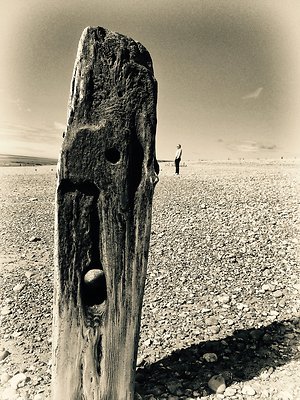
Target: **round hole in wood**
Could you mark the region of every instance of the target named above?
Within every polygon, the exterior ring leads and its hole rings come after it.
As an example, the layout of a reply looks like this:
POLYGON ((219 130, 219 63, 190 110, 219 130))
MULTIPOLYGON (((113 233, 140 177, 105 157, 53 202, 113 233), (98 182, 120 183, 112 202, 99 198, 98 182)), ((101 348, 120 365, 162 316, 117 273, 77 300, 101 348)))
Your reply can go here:
POLYGON ((113 148, 106 149, 105 153, 105 157, 107 161, 111 162, 112 164, 116 164, 120 159, 120 153, 115 147, 111 147, 113 148))
POLYGON ((82 289, 83 300, 85 304, 90 306, 103 303, 107 298, 106 281, 104 272, 100 269, 89 269, 83 277, 83 291, 82 289))

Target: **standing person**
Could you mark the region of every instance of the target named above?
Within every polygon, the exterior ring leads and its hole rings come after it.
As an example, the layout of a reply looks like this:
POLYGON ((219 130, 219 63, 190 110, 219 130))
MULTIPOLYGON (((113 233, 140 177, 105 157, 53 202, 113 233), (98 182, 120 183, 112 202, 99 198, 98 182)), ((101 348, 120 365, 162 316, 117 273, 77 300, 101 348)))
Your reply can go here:
POLYGON ((182 153, 182 149, 180 143, 179 145, 178 143, 176 152, 175 157, 175 174, 178 175, 179 175, 179 166, 181 159, 182 153))

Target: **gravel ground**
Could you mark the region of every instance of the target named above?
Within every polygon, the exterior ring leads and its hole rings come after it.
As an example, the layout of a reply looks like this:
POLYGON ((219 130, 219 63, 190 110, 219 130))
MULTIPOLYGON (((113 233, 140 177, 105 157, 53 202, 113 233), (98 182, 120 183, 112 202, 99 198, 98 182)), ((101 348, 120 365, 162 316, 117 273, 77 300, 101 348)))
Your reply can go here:
MULTIPOLYGON (((180 176, 173 176, 173 167, 163 164, 154 199, 152 230, 147 282, 145 291, 136 383, 137 399, 231 399, 235 400, 252 399, 300 400, 300 310, 299 221, 300 187, 299 164, 236 163, 213 164, 203 163, 182 168, 180 176)), ((0 400, 44 400, 50 398, 51 334, 53 255, 53 223, 55 180, 55 167, 32 167, 0 168, 1 187, 0 196, 0 295, 1 299, 0 400)))

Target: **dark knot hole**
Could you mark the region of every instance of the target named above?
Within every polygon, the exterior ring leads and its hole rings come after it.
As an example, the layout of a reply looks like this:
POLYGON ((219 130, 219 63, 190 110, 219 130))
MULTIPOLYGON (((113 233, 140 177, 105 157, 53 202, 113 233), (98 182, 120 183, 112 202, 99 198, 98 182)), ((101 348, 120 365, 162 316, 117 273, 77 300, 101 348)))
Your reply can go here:
POLYGON ((82 284, 82 299, 84 304, 88 306, 99 305, 103 303, 107 298, 107 294, 105 274, 104 274, 103 270, 99 269, 90 269, 84 274, 82 284))
POLYGON ((120 153, 117 149, 113 147, 113 148, 106 149, 105 154, 105 156, 106 160, 113 164, 116 164, 120 159, 120 153))

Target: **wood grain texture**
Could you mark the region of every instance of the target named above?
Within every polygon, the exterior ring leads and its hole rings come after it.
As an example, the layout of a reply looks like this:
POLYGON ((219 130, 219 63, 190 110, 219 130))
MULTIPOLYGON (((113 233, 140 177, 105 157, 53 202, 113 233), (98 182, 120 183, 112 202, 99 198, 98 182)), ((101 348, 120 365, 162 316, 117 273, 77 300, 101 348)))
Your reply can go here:
POLYGON ((153 74, 151 57, 143 46, 129 38, 99 27, 93 28, 89 27, 84 30, 80 41, 72 79, 67 130, 62 147, 58 169, 55 234, 55 270, 54 293, 52 394, 55 400, 105 400, 133 399, 135 371, 142 301, 145 281, 150 235, 152 202, 154 187, 157 181, 155 151, 157 84, 153 74))

